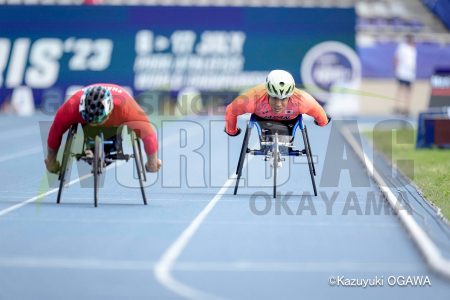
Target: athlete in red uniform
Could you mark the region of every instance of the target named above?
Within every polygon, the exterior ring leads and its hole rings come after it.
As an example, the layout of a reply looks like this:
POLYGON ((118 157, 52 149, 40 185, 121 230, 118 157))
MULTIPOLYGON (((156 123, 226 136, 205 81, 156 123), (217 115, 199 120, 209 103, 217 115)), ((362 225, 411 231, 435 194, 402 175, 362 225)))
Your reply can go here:
POLYGON ((135 131, 138 136, 142 139, 147 157, 146 169, 150 172, 157 172, 160 168, 162 163, 157 157, 158 145, 156 135, 144 111, 132 97, 121 87, 117 85, 103 83, 105 84, 96 84, 88 86, 78 91, 59 108, 56 114, 48 136, 48 152, 45 162, 47 168, 49 172, 56 173, 59 171, 60 165, 56 158, 63 134, 69 129, 71 125, 80 123, 84 127, 87 125, 93 126, 110 127, 118 127, 122 125, 126 125, 135 131))
POLYGON ((282 122, 288 120, 293 120, 301 114, 306 114, 311 116, 315 119, 315 123, 320 126, 324 126, 328 124, 331 119, 325 112, 318 102, 309 94, 302 90, 295 88, 295 83, 291 74, 282 70, 272 70, 266 78, 266 83, 257 86, 251 89, 239 96, 231 103, 227 106, 226 113, 226 123, 225 132, 231 136, 236 136, 242 131, 236 127, 238 116, 247 113, 253 113, 262 118, 282 122))

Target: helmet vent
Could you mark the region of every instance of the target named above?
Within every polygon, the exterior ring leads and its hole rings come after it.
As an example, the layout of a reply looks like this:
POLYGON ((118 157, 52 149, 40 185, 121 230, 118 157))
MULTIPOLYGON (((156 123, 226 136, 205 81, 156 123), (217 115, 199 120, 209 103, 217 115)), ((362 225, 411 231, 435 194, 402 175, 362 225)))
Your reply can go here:
POLYGON ((92 122, 99 123, 106 119, 111 112, 113 108, 113 102, 111 93, 104 87, 100 86, 90 87, 86 90, 84 95, 82 99, 80 99, 80 112, 82 116, 88 123, 92 122))
POLYGON ((286 99, 292 95, 295 88, 295 82, 292 76, 289 72, 282 70, 273 70, 267 75, 266 80, 267 84, 266 85, 267 91, 270 96, 281 99, 286 99))

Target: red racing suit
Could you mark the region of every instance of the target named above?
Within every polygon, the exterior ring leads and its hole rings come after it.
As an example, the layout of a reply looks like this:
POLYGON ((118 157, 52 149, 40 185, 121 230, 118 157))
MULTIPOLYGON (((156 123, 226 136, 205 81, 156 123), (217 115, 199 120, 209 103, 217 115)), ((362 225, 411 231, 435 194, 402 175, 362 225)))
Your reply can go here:
POLYGON ((275 120, 279 121, 295 119, 299 114, 306 114, 312 116, 320 127, 328 124, 328 118, 325 112, 319 103, 310 95, 304 91, 296 88, 292 96, 287 100, 288 102, 285 111, 277 114, 273 112, 269 103, 269 97, 264 84, 255 87, 247 91, 235 99, 227 106, 226 113, 226 132, 234 136, 238 130, 236 126, 238 116, 247 113, 253 113, 262 118, 275 120))
MULTIPOLYGON (((156 134, 149 121, 146 114, 138 104, 122 87, 112 84, 102 83, 92 85, 100 85, 110 90, 114 104, 113 110, 106 121, 101 127, 118 127, 122 125, 126 125, 135 131, 137 135, 141 138, 144 144, 145 152, 149 155, 156 153, 158 149, 158 144, 156 134)), ((79 105, 80 99, 84 91, 85 87, 74 94, 60 107, 56 113, 54 121, 50 129, 47 143, 49 148, 54 150, 58 150, 60 146, 62 137, 65 131, 69 129, 71 125, 80 123, 83 126, 87 124, 85 120, 83 120, 79 111, 79 105)))

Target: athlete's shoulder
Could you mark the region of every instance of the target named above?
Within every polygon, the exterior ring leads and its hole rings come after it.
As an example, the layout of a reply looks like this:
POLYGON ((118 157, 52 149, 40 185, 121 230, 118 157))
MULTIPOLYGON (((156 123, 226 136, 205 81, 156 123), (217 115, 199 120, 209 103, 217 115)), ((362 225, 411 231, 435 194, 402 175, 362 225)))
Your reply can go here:
POLYGON ((267 92, 264 84, 260 84, 260 85, 255 86, 245 91, 241 96, 245 96, 252 100, 256 101, 266 96, 267 94, 267 92))
POLYGON ((304 99, 304 91, 298 88, 295 88, 291 97, 289 98, 293 101, 296 102, 303 101, 304 99))
POLYGON ((79 113, 79 106, 81 97, 83 93, 83 89, 78 89, 70 95, 58 109, 58 110, 57 114, 61 117, 66 120, 73 120, 77 118, 80 114, 79 113))
POLYGON ((72 94, 70 96, 64 103, 63 105, 67 107, 70 106, 75 106, 78 108, 80 100, 81 97, 84 91, 83 88, 81 88, 77 90, 72 94))
POLYGON ((265 84, 259 84, 255 86, 248 90, 251 90, 255 92, 264 93, 266 93, 266 88, 265 84))

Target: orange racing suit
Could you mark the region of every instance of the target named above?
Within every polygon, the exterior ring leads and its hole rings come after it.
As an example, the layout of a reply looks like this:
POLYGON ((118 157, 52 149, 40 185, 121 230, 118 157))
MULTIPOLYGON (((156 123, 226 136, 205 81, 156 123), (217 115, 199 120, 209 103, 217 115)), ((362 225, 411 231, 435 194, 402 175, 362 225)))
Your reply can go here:
POLYGON ((237 116, 247 113, 253 113, 262 118, 274 120, 282 122, 284 120, 290 120, 294 119, 301 114, 306 114, 312 116, 320 127, 328 124, 328 117, 320 104, 308 93, 299 89, 295 88, 292 96, 287 100, 288 102, 286 108, 283 112, 277 114, 273 112, 269 103, 269 97, 264 84, 262 84, 252 88, 239 96, 228 105, 226 111, 226 132, 231 135, 235 135, 238 131, 237 124, 237 116))

